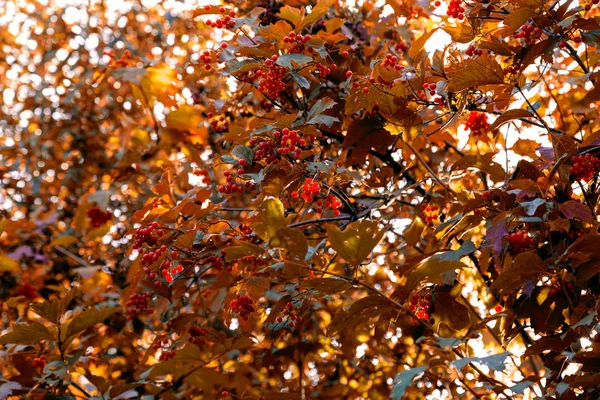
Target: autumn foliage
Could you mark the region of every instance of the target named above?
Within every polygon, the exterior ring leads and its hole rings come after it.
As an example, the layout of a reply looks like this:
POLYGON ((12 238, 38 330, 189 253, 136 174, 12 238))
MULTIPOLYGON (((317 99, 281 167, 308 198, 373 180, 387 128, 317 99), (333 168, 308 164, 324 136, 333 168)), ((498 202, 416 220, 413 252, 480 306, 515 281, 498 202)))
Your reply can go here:
POLYGON ((596 109, 600 98, 600 13, 597 1, 487 0, 397 1, 249 0, 189 6, 186 2, 48 2, 7 2, 0 6, 0 296, 2 311, 0 339, 0 398, 115 399, 534 399, 600 399, 600 238, 598 218, 600 155, 600 123, 596 109))

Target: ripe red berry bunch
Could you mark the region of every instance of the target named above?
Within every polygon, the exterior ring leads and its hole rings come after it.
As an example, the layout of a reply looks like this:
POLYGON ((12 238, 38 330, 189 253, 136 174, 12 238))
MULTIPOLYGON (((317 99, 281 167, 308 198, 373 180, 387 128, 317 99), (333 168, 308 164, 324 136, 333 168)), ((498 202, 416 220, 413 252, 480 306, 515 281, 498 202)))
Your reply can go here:
POLYGON ((340 199, 329 193, 325 199, 320 199, 316 201, 316 212, 322 215, 323 211, 323 207, 333 210, 334 216, 339 216, 341 213, 339 209, 342 207, 342 203, 340 199))
POLYGON ((148 253, 143 254, 142 258, 142 262, 146 264, 151 264, 159 260, 159 259, 162 255, 168 251, 167 245, 163 245, 156 249, 157 250, 146 252, 148 253))
POLYGON ((104 212, 96 207, 88 209, 86 213, 88 217, 91 221, 91 225, 95 228, 97 228, 103 225, 112 218, 112 212, 110 211, 104 212))
POLYGON ((278 316, 276 320, 279 323, 283 323, 284 321, 288 321, 287 325, 292 329, 296 323, 300 323, 303 319, 297 315, 293 302, 288 302, 285 309, 282 312, 283 315, 278 316))
POLYGON ((303 53, 305 49, 305 44, 312 39, 310 34, 301 35, 303 34, 297 34, 293 31, 290 31, 288 35, 283 38, 283 43, 290 43, 293 45, 288 49, 288 53, 292 54, 293 53, 303 53))
POLYGON ((319 183, 311 178, 307 178, 301 188, 297 191, 293 191, 291 194, 292 198, 297 198, 301 197, 307 202, 312 202, 314 197, 318 195, 321 191, 321 187, 319 183))
POLYGON ((265 60, 265 64, 266 68, 262 68, 256 71, 256 77, 262 78, 258 84, 258 88, 259 92, 268 97, 274 99, 278 98, 280 94, 285 88, 284 78, 287 72, 286 68, 278 65, 275 63, 278 58, 275 54, 272 57, 265 60))
POLYGON ((247 166, 247 162, 245 159, 241 159, 237 162, 239 163, 238 167, 233 167, 229 170, 224 171, 224 175, 226 179, 226 185, 221 185, 216 189, 221 193, 226 194, 230 194, 236 192, 242 193, 245 191, 252 191, 256 190, 256 184, 250 180, 246 180, 242 182, 237 182, 233 180, 237 178, 245 173, 245 166, 247 166))
POLYGON ((224 262, 223 258, 217 255, 214 255, 207 258, 206 261, 207 264, 212 264, 212 266, 216 269, 220 271, 223 269, 224 262))
MULTIPOLYGON (((215 119, 211 119, 210 124, 211 127, 215 132, 220 133, 228 132, 230 124, 226 117, 222 116, 218 116, 214 118, 215 119)), ((212 113, 208 113, 207 116, 210 118, 212 118, 212 113)))
POLYGON ((506 239, 509 245, 508 251, 513 255, 515 255, 530 250, 534 248, 536 243, 535 239, 531 236, 527 230, 519 230, 506 236, 506 239))
POLYGON ((517 74, 521 68, 521 66, 520 62, 517 61, 512 65, 503 69, 503 72, 506 74, 517 74))
POLYGON ((394 69, 398 71, 402 70, 404 67, 399 61, 398 57, 390 53, 387 53, 385 57, 383 62, 383 66, 387 69, 386 70, 394 69))
MULTIPOLYGON (((367 94, 370 92, 370 88, 367 86, 362 86, 362 89, 359 81, 354 81, 352 84, 353 88, 357 89, 360 88, 363 94, 367 94)), ((375 79, 374 77, 370 77, 368 80, 371 84, 375 83, 375 79)))
POLYGON ((129 300, 126 304, 127 307, 128 319, 132 320, 136 315, 144 313, 149 314, 153 314, 154 310, 149 307, 149 301, 151 298, 152 294, 148 292, 149 293, 134 293, 130 296, 129 300))
MULTIPOLYGON (((462 21, 465 17, 464 12, 466 11, 462 4, 462 0, 450 0, 448 4, 447 13, 448 16, 462 21)), ((442 3, 440 0, 436 0, 434 3, 434 7, 440 7, 442 3)))
POLYGON ((183 272, 183 265, 180 264, 176 265, 172 265, 172 263, 170 260, 166 260, 162 265, 161 270, 161 274, 164 278, 167 283, 171 283, 173 280, 173 276, 182 272, 183 272))
POLYGON ((402 41, 398 42, 395 41, 395 40, 391 40, 393 41, 390 41, 390 46, 393 47, 396 52, 407 51, 409 48, 407 44, 402 41))
POLYGON ((482 56, 484 52, 484 51, 480 49, 478 49, 472 44, 466 49, 465 54, 470 57, 478 56, 482 56))
POLYGON ((300 132, 296 130, 291 130, 287 128, 284 128, 280 131, 276 131, 272 134, 274 138, 279 141, 279 147, 277 150, 278 153, 283 155, 288 154, 292 155, 296 159, 300 159, 302 151, 301 147, 306 145, 306 140, 302 138, 302 136, 300 132))
POLYGON ((583 155, 578 155, 571 158, 572 164, 569 172, 573 175, 575 180, 590 181, 600 169, 600 159, 590 154, 583 155))
POLYGON ((521 26, 519 32, 515 33, 513 36, 518 39, 522 39, 525 44, 530 44, 541 37, 542 33, 542 29, 538 27, 534 27, 532 21, 521 26))
POLYGON ((200 60, 204 65, 205 70, 209 71, 211 68, 212 58, 209 50, 205 50, 201 53, 200 58, 200 60))
POLYGON ((230 302, 230 305, 235 313, 240 316, 244 320, 248 320, 249 315, 256 310, 253 304, 253 300, 246 295, 242 295, 238 293, 235 299, 230 302))
POLYGON ((206 344, 206 340, 203 338, 206 334, 208 331, 205 329, 199 326, 193 326, 189 328, 188 333, 189 333, 191 337, 190 336, 189 342, 199 345, 201 345, 206 344))
POLYGON ((17 295, 26 297, 27 299, 32 300, 37 299, 38 295, 37 291, 31 286, 29 282, 26 282, 19 286, 17 290, 17 295))
POLYGON ((206 185, 210 185, 209 171, 205 169, 197 169, 193 171, 194 176, 202 177, 202 178, 201 182, 206 185))
POLYGON ((245 224, 240 225, 240 229, 242 232, 243 236, 241 236, 239 240, 249 242, 254 244, 258 244, 262 243, 262 239, 253 233, 253 232, 252 228, 245 224))
POLYGON ((589 3, 585 5, 585 11, 589 11, 591 10, 593 6, 598 5, 600 2, 600 0, 592 0, 591 4, 589 3))
MULTIPOLYGON (((557 298, 563 295, 564 291, 563 286, 556 286, 558 287, 552 287, 548 293, 548 297, 552 300, 557 298)), ((568 283, 564 285, 565 290, 566 289, 568 295, 571 296, 575 294, 575 287, 572 283, 568 283)))
MULTIPOLYGON (((235 21, 231 18, 233 18, 237 15, 234 10, 227 11, 224 7, 220 7, 219 12, 220 16, 214 22, 210 20, 205 21, 207 25, 213 28, 224 29, 231 28, 235 26, 235 21)), ((210 11, 211 6, 206 4, 205 9, 206 11, 210 11)))
POLYGON ((330 74, 332 74, 330 73, 336 69, 337 69, 337 65, 332 63, 331 67, 327 67, 327 66, 322 64, 318 61, 315 65, 315 74, 320 77, 323 78, 330 74))
POLYGON ((431 96, 436 96, 432 99, 438 106, 442 107, 445 105, 446 101, 445 97, 440 95, 437 95, 437 85, 434 83, 429 83, 425 82, 422 87, 424 91, 420 91, 417 93, 420 97, 424 97, 425 93, 427 93, 431 96))
POLYGON ((43 370, 44 368, 48 363, 45 355, 41 355, 38 357, 33 357, 35 358, 28 357, 27 356, 26 361, 31 364, 33 368, 38 368, 43 370))
POLYGON ((484 113, 475 111, 471 111, 468 116, 467 121, 465 125, 466 129, 471 131, 472 136, 479 136, 485 134, 488 130, 490 125, 487 120, 487 115, 484 113))
POLYGON ((150 226, 140 228, 136 230, 135 237, 135 241, 133 245, 133 249, 141 249, 145 245, 152 247, 158 242, 160 235, 161 237, 164 233, 163 229, 159 229, 159 225, 157 222, 153 222, 150 226))
POLYGON ((436 205, 423 203, 421 206, 421 210, 419 214, 420 218, 428 224, 432 224, 439 219, 440 212, 440 208, 436 205))
POLYGON ((428 292, 424 294, 413 293, 410 299, 409 309, 416 314, 418 318, 432 322, 430 320, 430 316, 433 306, 431 302, 432 294, 428 292))

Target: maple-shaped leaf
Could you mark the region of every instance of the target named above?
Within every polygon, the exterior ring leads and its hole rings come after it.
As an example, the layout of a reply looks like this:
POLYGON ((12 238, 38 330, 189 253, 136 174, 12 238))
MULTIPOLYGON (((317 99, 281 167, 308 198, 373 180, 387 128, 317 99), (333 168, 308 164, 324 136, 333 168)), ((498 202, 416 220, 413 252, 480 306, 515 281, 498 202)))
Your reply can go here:
POLYGON ((535 150, 541 145, 537 141, 529 139, 517 139, 517 140, 510 149, 518 155, 523 156, 530 156, 535 153, 535 150))
POLYGON ((507 217, 506 212, 497 215, 488 225, 486 232, 485 239, 488 244, 492 249, 495 256, 497 256, 502 252, 504 245, 503 238, 508 235, 508 230, 506 218, 507 217))
POLYGON ((43 340, 50 338, 52 336, 50 331, 42 324, 38 322, 32 322, 30 323, 17 323, 12 326, 12 331, 4 335, 0 336, 0 345, 13 344, 37 344, 43 340))
POLYGON ((510 352, 504 352, 499 354, 482 357, 469 357, 458 359, 450 363, 450 364, 454 366, 460 370, 461 369, 470 363, 477 363, 487 367, 495 371, 503 371, 505 368, 505 363, 507 359, 511 354, 510 352))
POLYGON ((422 281, 426 281, 430 283, 444 284, 444 274, 466 267, 464 263, 454 260, 441 259, 436 257, 431 257, 408 274, 406 282, 404 286, 405 290, 409 293, 413 291, 422 281))
POLYGON ((269 243, 270 247, 275 248, 282 248, 287 250, 301 259, 303 260, 308 250, 308 243, 306 237, 302 231, 286 227, 278 230, 276 235, 272 237, 269 243))
POLYGON ((275 198, 269 198, 264 201, 257 210, 260 218, 260 222, 257 222, 252 225, 254 231, 263 240, 268 241, 277 234, 277 231, 281 228, 287 227, 290 217, 286 218, 284 215, 284 209, 280 200, 275 198))
POLYGON ((523 25, 527 22, 532 15, 533 11, 530 6, 523 7, 513 10, 504 18, 503 22, 504 28, 501 29, 501 34, 506 37, 512 34, 518 30, 523 25))
POLYGON ((457 300, 459 298, 462 287, 460 284, 452 288, 443 288, 435 291, 432 301, 433 307, 432 317, 434 317, 436 329, 442 323, 446 325, 452 330, 459 331, 468 327, 470 323, 469 313, 470 311, 468 307, 457 300))
POLYGON ((449 92, 456 92, 468 89, 468 88, 483 85, 503 84, 505 75, 501 66, 494 58, 487 56, 483 56, 475 59, 467 61, 465 67, 454 73, 451 78, 446 90, 449 92))
POLYGON ((360 220, 349 224, 343 232, 336 225, 331 225, 327 227, 327 237, 333 249, 345 260, 353 266, 357 267, 371 252, 378 243, 385 233, 385 229, 379 230, 377 221, 360 220))
POLYGON ((335 122, 339 121, 339 119, 335 117, 324 115, 323 112, 334 107, 337 103, 332 99, 328 97, 320 99, 314 103, 309 112, 306 118, 306 124, 311 124, 318 125, 323 124, 329 127, 335 122))
POLYGON ((565 217, 569 219, 573 219, 576 217, 582 220, 590 223, 593 219, 592 215, 588 206, 578 201, 573 200, 569 200, 559 205, 559 210, 565 217))
POLYGON ((405 139, 413 139, 419 134, 420 134, 423 128, 423 119, 415 109, 408 107, 397 109, 393 115, 388 118, 385 128, 391 135, 401 135, 405 139))
POLYGON ((386 129, 384 129, 379 119, 375 118, 365 118, 367 119, 353 121, 348 128, 346 135, 342 144, 344 147, 352 149, 351 155, 348 157, 346 165, 362 164, 372 148, 384 154, 390 145, 392 145, 395 140, 386 129))
POLYGON ((538 255, 532 252, 525 252, 517 255, 509 266, 504 268, 500 275, 492 284, 490 289, 494 290, 517 291, 526 281, 530 280, 534 281, 547 271, 547 269, 538 255))

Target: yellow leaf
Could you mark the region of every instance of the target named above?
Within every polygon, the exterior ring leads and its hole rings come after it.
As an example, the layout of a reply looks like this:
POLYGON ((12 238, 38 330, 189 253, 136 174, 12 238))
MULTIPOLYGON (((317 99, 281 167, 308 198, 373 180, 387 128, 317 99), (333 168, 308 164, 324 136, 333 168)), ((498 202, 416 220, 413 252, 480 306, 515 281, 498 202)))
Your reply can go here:
POLYGON ((425 31, 421 37, 413 42, 408 52, 409 57, 413 58, 411 59, 416 59, 419 54, 423 49, 426 43, 432 35, 436 32, 437 28, 427 31, 425 31))
POLYGON ((479 58, 469 61, 465 67, 453 75, 448 85, 447 90, 449 92, 456 92, 468 89, 470 87, 482 85, 500 84, 504 83, 504 73, 502 68, 496 60, 490 57, 479 57, 479 58))
POLYGON ((47 339, 51 336, 51 332, 42 324, 38 322, 33 322, 29 323, 18 323, 13 326, 13 331, 0 337, 0 345, 13 344, 37 344, 43 340, 47 339))
POLYGON ((7 256, 0 255, 0 272, 16 272, 20 270, 20 266, 18 262, 11 258, 7 256))
POLYGON ((328 11, 330 7, 334 4, 335 0, 319 0, 313 8, 310 14, 303 19, 301 23, 297 28, 298 31, 300 31, 304 28, 316 22, 324 16, 328 11))
POLYGON ((280 228, 287 227, 289 218, 284 217, 284 209, 280 200, 275 198, 269 198, 262 203, 258 210, 261 217, 261 221, 253 224, 253 229, 260 238, 268 242, 277 232, 280 228))
POLYGON ((404 231, 403 235, 406 242, 409 246, 414 246, 420 241, 424 228, 425 230, 425 225, 421 219, 418 217, 413 220, 413 221, 409 227, 404 231))
POLYGON ((511 109, 513 110, 508 110, 496 119, 489 129, 491 131, 495 130, 503 124, 511 120, 515 119, 532 117, 532 114, 528 111, 524 109, 511 109))
POLYGON ((275 248, 283 248, 296 255, 300 258, 304 258, 308 250, 308 243, 305 235, 299 230, 285 227, 278 230, 276 235, 270 239, 270 247, 275 248))
POLYGON ((349 224, 343 232, 336 225, 331 225, 327 227, 327 237, 333 249, 345 260, 353 266, 358 266, 371 252, 378 243, 385 232, 385 229, 378 231, 378 223, 374 221, 361 220, 349 224))
POLYGON ((444 282, 443 275, 448 272, 463 268, 467 265, 457 260, 447 260, 435 257, 431 257, 408 275, 404 288, 408 294, 411 292, 424 280, 430 283, 434 283, 443 284, 444 282))
POLYGON ((176 105, 175 95, 178 93, 178 90, 176 82, 178 82, 176 71, 164 63, 162 63, 155 67, 150 67, 146 69, 146 76, 143 77, 140 82, 140 86, 144 96, 147 98, 150 107, 152 107, 152 101, 159 101, 169 108, 176 105))
POLYGON ((193 135, 197 135, 202 136, 202 142, 204 143, 208 132, 206 129, 202 129, 201 125, 204 120, 200 113, 191 105, 184 104, 178 107, 179 108, 166 116, 166 124, 168 128, 176 130, 190 133, 193 135))
POLYGON ((388 118, 388 122, 386 123, 385 128, 391 135, 403 135, 404 139, 413 139, 422 131, 423 125, 423 121, 421 117, 415 109, 408 107, 399 109, 395 114, 388 118))
POLYGON ((472 41, 476 36, 476 32, 474 28, 467 24, 459 24, 456 26, 452 26, 444 27, 443 30, 451 36, 452 40, 461 43, 468 43, 472 41))
POLYGON ((52 241, 49 245, 51 247, 60 246, 64 246, 76 243, 79 241, 75 236, 71 235, 65 235, 57 238, 52 241))

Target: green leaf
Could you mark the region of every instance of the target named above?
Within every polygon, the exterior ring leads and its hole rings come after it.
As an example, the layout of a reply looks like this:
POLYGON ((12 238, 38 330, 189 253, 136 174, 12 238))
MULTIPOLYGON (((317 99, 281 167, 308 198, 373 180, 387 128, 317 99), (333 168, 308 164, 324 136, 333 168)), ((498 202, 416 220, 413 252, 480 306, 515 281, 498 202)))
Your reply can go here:
POLYGON ((296 72, 290 72, 290 75, 292 78, 301 88, 308 89, 310 88, 310 83, 307 78, 300 74, 296 72))
POLYGON ((240 159, 244 159, 249 167, 253 162, 253 153, 252 149, 246 146, 239 145, 234 148, 232 152, 233 154, 234 155, 240 159))
POLYGON ((284 209, 280 200, 275 198, 269 198, 264 201, 259 208, 258 211, 261 221, 253 224, 252 228, 261 239, 268 241, 277 234, 277 232, 280 228, 287 227, 289 218, 284 217, 284 209))
POLYGON ((317 278, 303 281, 300 285, 300 287, 307 288, 311 288, 323 293, 328 294, 334 294, 342 292, 354 286, 348 281, 337 278, 317 278))
POLYGON ((29 323, 18 323, 13 326, 13 331, 0 337, 0 345, 13 344, 36 344, 43 340, 50 338, 52 335, 50 331, 42 324, 38 322, 33 322, 29 323))
POLYGON ((391 390, 390 398, 394 400, 401 400, 405 393, 407 388, 411 385, 414 378, 426 371, 427 366, 421 366, 423 367, 411 368, 406 370, 396 375, 393 382, 392 392, 391 390))
POLYGON ((99 309, 91 308, 75 316, 68 324, 65 338, 74 335, 91 327, 98 323, 102 322, 121 309, 118 307, 114 307, 112 308, 105 308, 99 309))
POLYGON ((285 54, 278 57, 276 64, 288 68, 292 69, 296 67, 300 67, 308 63, 313 61, 312 57, 306 55, 300 54, 285 54), (295 67, 292 63, 296 63, 295 67))
POLYGON ((331 225, 327 227, 327 237, 333 249, 345 260, 352 265, 356 267, 367 257, 378 243, 384 234, 386 230, 378 230, 378 223, 375 221, 362 220, 350 223, 343 232, 336 225, 331 225))

